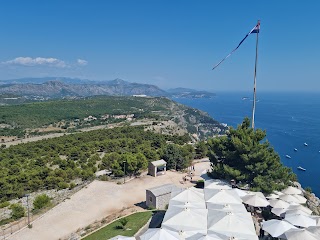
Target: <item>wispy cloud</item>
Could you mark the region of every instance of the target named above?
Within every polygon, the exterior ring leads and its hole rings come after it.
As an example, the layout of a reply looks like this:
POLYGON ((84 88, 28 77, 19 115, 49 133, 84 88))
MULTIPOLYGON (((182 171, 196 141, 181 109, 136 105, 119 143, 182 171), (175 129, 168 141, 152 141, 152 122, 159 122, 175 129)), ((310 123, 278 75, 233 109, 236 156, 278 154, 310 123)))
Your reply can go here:
POLYGON ((34 58, 30 57, 18 57, 11 60, 5 61, 1 63, 6 65, 25 66, 31 67, 40 66, 44 66, 58 68, 70 68, 78 66, 86 66, 89 62, 83 59, 77 59, 75 63, 66 62, 60 59, 54 58, 50 58, 38 57, 34 58))
POLYGON ((77 59, 77 64, 81 66, 86 66, 88 63, 88 61, 81 59, 77 59))
POLYGON ((28 57, 17 57, 15 59, 3 62, 5 64, 12 65, 31 66, 48 66, 53 67, 64 68, 68 67, 68 64, 67 64, 62 60, 55 58, 48 58, 38 57, 34 58, 28 57))

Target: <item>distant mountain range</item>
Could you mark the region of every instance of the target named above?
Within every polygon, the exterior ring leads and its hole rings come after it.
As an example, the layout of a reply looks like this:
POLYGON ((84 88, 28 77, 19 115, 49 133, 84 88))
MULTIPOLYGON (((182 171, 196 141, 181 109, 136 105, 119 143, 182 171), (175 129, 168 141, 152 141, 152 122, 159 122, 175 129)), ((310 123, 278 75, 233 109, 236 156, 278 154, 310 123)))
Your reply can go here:
POLYGON ((70 97, 82 97, 99 95, 120 96, 142 95, 153 96, 163 96, 175 98, 181 97, 190 98, 210 98, 215 96, 216 94, 205 91, 200 91, 184 88, 176 88, 165 91, 154 85, 128 82, 121 79, 117 79, 109 81, 93 81, 85 79, 58 77, 47 77, 43 78, 26 78, 6 80, 0 80, 0 94, 12 94, 18 96, 35 96, 55 98, 70 97))

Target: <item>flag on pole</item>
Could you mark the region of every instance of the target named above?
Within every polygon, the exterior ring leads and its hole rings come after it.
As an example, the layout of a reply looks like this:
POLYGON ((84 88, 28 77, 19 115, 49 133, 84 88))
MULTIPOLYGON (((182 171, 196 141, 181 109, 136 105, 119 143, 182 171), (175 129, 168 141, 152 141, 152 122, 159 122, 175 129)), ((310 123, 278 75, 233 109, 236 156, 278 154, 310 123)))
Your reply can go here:
POLYGON ((258 21, 257 25, 253 28, 251 30, 240 42, 237 47, 233 50, 224 58, 217 64, 211 69, 213 70, 217 67, 225 60, 233 54, 240 46, 249 35, 253 33, 259 33, 260 29, 260 21, 258 21))

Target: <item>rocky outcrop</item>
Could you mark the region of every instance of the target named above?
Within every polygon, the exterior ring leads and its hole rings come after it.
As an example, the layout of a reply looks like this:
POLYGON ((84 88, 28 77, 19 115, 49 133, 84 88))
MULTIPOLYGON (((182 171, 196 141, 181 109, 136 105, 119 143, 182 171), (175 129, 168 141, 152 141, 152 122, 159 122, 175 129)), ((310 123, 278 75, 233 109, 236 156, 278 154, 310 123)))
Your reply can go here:
POLYGON ((311 192, 306 191, 302 188, 301 184, 297 182, 295 182, 294 185, 300 189, 303 193, 304 195, 307 199, 307 203, 306 204, 309 209, 313 211, 313 214, 318 215, 320 215, 320 199, 313 193, 309 193, 311 192))

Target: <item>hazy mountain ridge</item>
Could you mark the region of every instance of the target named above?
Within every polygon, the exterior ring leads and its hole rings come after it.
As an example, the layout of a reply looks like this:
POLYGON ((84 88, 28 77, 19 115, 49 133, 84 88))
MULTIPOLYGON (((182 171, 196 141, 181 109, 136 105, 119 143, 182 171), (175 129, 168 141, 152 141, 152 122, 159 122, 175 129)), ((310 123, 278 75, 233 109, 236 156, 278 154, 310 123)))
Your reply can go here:
POLYGON ((58 77, 47 77, 43 78, 28 78, 5 80, 0 81, 0 94, 11 94, 23 96, 37 96, 54 98, 67 97, 75 97, 73 96, 83 97, 100 95, 117 96, 145 95, 150 96, 183 97, 193 98, 212 97, 216 95, 210 92, 193 90, 193 89, 180 88, 172 89, 165 91, 154 85, 149 84, 135 83, 128 82, 121 79, 116 79, 109 81, 93 81, 85 79, 58 77))
POLYGON ((211 98, 215 96, 217 94, 206 91, 202 91, 186 88, 175 88, 173 89, 168 89, 167 92, 174 98, 211 98))

